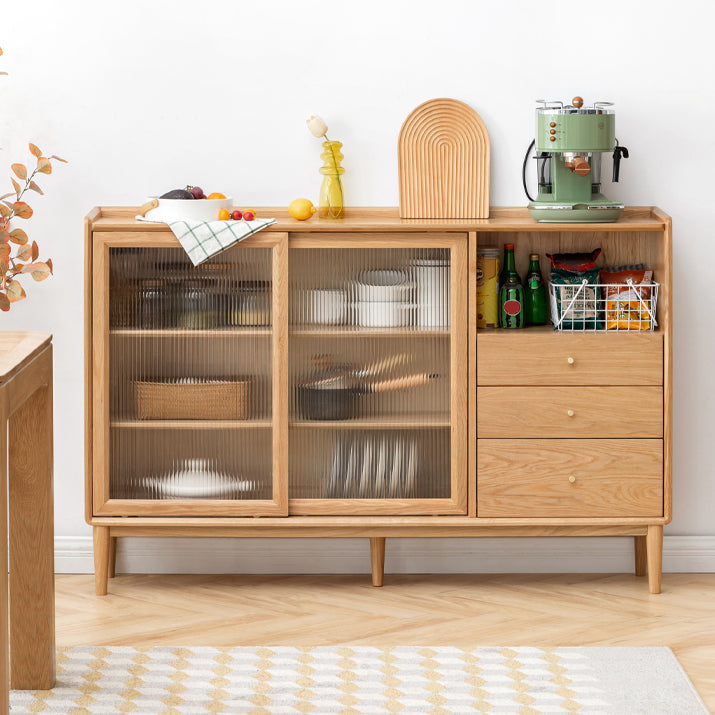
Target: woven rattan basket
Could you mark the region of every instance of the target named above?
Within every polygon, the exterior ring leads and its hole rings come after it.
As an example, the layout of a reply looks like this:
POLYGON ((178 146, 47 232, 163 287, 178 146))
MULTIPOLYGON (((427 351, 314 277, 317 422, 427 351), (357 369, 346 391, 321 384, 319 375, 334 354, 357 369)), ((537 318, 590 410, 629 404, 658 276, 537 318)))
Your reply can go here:
POLYGON ((250 380, 221 379, 197 381, 166 380, 158 381, 134 381, 135 400, 138 418, 150 420, 191 419, 202 420, 240 420, 249 419, 251 412, 252 385, 250 380))

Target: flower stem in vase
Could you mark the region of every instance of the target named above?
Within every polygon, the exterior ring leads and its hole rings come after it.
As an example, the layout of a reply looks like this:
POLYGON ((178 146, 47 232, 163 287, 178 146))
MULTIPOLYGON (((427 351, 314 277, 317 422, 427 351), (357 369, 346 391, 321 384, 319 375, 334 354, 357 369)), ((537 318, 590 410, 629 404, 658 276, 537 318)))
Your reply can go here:
POLYGON ((341 176, 346 170, 339 164, 344 157, 340 150, 343 144, 337 141, 329 141, 326 135, 322 145, 324 150, 321 155, 324 164, 319 170, 323 177, 319 200, 319 218, 341 218, 344 210, 344 200, 341 176))

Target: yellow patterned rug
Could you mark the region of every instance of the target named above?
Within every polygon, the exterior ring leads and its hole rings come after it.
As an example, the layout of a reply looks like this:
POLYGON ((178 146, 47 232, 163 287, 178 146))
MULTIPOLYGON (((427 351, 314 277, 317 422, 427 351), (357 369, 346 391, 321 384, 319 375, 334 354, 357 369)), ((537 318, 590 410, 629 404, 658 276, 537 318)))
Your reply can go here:
POLYGON ((481 713, 534 715, 538 713, 592 713, 619 715, 697 715, 708 712, 669 648, 571 648, 487 647, 468 650, 452 647, 344 647, 248 647, 226 648, 200 647, 79 647, 58 649, 57 686, 50 691, 12 691, 10 712, 79 714, 142 713, 153 715, 171 715, 207 713, 240 713, 268 715, 283 713, 399 713, 444 715, 454 713, 481 713))

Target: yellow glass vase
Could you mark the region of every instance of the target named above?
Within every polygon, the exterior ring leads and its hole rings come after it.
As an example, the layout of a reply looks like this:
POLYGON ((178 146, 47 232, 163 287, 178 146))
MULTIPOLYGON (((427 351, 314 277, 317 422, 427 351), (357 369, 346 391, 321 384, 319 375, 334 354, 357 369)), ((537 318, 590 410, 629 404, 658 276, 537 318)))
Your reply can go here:
POLYGON ((322 143, 323 151, 321 158, 324 163, 319 170, 323 177, 320 193, 318 215, 322 218, 342 218, 344 209, 344 200, 341 176, 346 170, 339 165, 344 156, 340 151, 342 142, 328 140, 322 143))

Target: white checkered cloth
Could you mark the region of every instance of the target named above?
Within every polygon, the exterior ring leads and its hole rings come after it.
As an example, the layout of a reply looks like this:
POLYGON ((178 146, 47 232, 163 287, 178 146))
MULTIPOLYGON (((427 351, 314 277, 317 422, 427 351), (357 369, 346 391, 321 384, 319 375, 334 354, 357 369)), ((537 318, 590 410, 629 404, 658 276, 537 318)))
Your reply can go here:
POLYGON ((193 221, 179 220, 167 224, 181 244, 194 266, 242 241, 249 236, 274 223, 277 219, 271 218, 257 218, 251 221, 242 220, 193 221))

